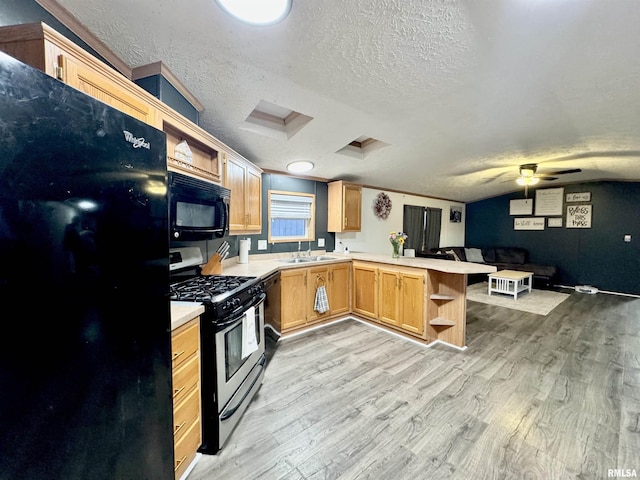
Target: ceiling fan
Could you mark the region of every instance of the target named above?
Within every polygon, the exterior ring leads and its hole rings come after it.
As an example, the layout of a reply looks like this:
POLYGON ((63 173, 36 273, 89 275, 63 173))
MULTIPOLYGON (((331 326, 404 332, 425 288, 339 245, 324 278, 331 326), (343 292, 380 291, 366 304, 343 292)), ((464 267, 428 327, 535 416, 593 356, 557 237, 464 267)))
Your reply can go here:
POLYGON ((519 175, 516 179, 516 184, 523 186, 529 186, 536 185, 541 180, 552 181, 558 179, 557 175, 561 175, 581 172, 582 170, 578 168, 574 169, 569 169, 557 171, 538 174, 537 171, 537 164, 524 164, 519 166, 519 175))

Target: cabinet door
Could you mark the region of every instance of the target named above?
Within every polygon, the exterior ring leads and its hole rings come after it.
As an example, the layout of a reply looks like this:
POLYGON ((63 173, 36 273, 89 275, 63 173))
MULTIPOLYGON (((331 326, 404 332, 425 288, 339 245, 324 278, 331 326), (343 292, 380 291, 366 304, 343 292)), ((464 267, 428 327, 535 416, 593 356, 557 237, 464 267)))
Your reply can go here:
POLYGON ((223 154, 223 158, 225 163, 225 187, 231 189, 230 214, 229 228, 231 232, 238 231, 244 231, 246 223, 245 188, 245 182, 246 169, 244 165, 236 161, 230 156, 223 154))
POLYGON ((298 268, 294 269, 286 270, 281 271, 280 277, 281 295, 281 323, 282 331, 300 326, 306 324, 306 319, 308 307, 307 279, 308 269, 304 268, 298 268))
POLYGON ((364 264, 353 262, 353 311, 367 317, 377 319, 377 314, 377 268, 364 264))
POLYGON ((400 279, 400 286, 401 322, 400 327, 408 332, 420 335, 424 334, 425 322, 424 308, 425 300, 425 284, 424 275, 403 273, 400 279))
POLYGON ((247 217, 246 230, 254 232, 261 232, 262 223, 261 222, 261 201, 262 197, 261 186, 261 172, 249 166, 246 172, 246 205, 247 217))
POLYGON ((330 312, 331 315, 350 312, 350 277, 351 267, 349 263, 342 263, 329 266, 329 288, 328 292, 330 312))
POLYGON ((329 276, 327 266, 319 266, 317 267, 310 267, 308 270, 308 283, 307 304, 308 306, 307 321, 309 323, 317 321, 329 316, 330 311, 320 313, 314 310, 316 293, 319 286, 324 286, 327 293, 329 307, 331 307, 332 299, 329 292, 329 276))
POLYGON ((362 194, 361 187, 357 185, 344 185, 343 197, 344 207, 343 231, 361 231, 361 198, 362 194))
POLYGON ((401 276, 397 271, 382 269, 379 269, 379 288, 378 292, 379 306, 379 320, 384 323, 396 326, 401 326, 400 317, 401 313, 400 308, 400 294, 401 290, 400 283, 401 276))
POLYGON ((62 69, 64 82, 73 87, 121 111, 150 125, 157 126, 158 120, 157 112, 151 105, 127 92, 116 83, 96 72, 90 67, 66 55, 58 55, 58 64, 62 69))

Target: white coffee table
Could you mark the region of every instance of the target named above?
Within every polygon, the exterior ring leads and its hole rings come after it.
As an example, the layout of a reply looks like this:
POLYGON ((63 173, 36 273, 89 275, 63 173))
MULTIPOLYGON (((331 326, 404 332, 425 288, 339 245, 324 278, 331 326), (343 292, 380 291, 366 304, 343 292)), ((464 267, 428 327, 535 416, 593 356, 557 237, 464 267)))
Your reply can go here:
POLYGON ((488 275, 488 296, 494 292, 512 295, 516 301, 519 293, 526 290, 531 293, 532 285, 532 278, 533 272, 527 272, 508 270, 503 270, 488 275))

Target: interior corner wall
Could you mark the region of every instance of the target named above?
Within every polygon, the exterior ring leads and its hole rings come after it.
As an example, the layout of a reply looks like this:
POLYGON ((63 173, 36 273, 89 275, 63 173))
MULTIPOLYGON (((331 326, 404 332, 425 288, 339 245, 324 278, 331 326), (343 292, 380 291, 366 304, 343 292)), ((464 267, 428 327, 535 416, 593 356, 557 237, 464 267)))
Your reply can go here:
POLYGON ((463 246, 465 239, 465 203, 456 202, 409 194, 364 187, 362 191, 362 227, 360 232, 352 232, 336 233, 336 248, 347 246, 351 252, 362 252, 386 254, 391 254, 391 245, 388 238, 390 231, 401 231, 403 227, 403 205, 412 205, 442 209, 440 246, 463 246), (387 219, 382 219, 375 216, 373 209, 377 195, 382 192, 388 195, 392 203, 391 211, 387 219), (458 223, 450 222, 450 210, 452 206, 462 209, 462 221, 458 223))
MULTIPOLYGON (((527 248, 530 262, 557 266, 558 273, 555 284, 568 286, 583 285, 592 285, 600 290, 640 295, 640 182, 611 182, 607 181, 564 185, 562 227, 549 227, 545 221, 545 230, 514 230, 514 216, 509 214, 510 200, 524 198, 523 191, 470 203, 466 207, 466 247, 513 246, 527 248), (588 204, 592 205, 592 219, 591 228, 565 228, 567 205, 588 204), (577 193, 590 192, 592 199, 588 202, 566 203, 566 193, 577 193), (631 243, 624 242, 624 235, 631 235, 631 243)), ((535 190, 530 190, 529 197, 533 199, 535 212, 535 190)), ((558 188, 552 185, 537 188, 558 188)))

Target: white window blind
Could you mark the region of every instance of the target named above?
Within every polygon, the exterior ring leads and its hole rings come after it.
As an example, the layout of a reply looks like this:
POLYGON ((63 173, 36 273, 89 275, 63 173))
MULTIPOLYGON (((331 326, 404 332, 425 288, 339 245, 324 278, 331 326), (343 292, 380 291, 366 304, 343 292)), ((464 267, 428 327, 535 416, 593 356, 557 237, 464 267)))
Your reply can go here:
POLYGON ((294 219, 312 219, 312 197, 306 196, 300 196, 280 194, 271 194, 271 218, 294 219))

